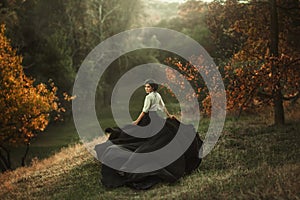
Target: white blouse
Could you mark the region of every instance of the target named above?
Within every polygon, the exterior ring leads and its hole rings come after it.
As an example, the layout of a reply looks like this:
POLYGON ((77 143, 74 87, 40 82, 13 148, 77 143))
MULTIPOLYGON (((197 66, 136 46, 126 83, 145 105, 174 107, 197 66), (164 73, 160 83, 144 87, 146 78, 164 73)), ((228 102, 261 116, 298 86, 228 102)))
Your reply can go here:
POLYGON ((151 92, 145 97, 144 104, 142 111, 146 113, 148 113, 150 111, 155 111, 159 110, 163 111, 165 106, 165 105, 160 94, 157 92, 151 92))

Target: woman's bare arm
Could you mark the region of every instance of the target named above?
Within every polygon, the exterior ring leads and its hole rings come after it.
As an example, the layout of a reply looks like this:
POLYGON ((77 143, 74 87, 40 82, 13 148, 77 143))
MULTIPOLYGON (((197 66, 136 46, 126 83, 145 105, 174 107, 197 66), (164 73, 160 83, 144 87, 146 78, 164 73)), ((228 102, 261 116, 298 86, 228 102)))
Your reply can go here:
POLYGON ((145 115, 145 113, 143 112, 141 112, 138 118, 134 121, 133 122, 134 125, 137 125, 145 115))
POLYGON ((164 107, 164 111, 166 114, 168 118, 175 118, 175 116, 170 114, 167 109, 168 108, 164 107))

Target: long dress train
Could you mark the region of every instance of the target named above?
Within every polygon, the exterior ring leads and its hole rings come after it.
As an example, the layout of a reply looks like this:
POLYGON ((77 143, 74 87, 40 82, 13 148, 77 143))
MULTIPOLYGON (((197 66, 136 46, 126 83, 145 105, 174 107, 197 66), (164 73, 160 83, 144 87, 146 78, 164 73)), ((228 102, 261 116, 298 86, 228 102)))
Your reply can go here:
MULTIPOLYGON (((199 158, 199 151, 203 143, 198 134, 194 129, 192 125, 186 125, 173 118, 162 119, 156 112, 149 111, 142 119, 137 126, 135 125, 128 125, 122 128, 107 128, 105 131, 110 134, 108 141, 104 143, 96 145, 95 149, 98 159, 102 161, 109 160, 116 160, 119 168, 123 168, 135 161, 130 157, 116 153, 116 148, 119 148, 131 153, 143 153, 152 152, 161 148, 170 143, 174 138, 180 126, 185 136, 192 136, 194 139, 188 148, 184 151, 180 157, 163 168, 148 172, 140 173, 122 172, 124 171, 114 169, 102 163, 101 172, 101 181, 104 186, 112 188, 123 186, 125 185, 137 189, 147 189, 160 182, 167 182, 171 183, 176 181, 180 178, 196 169, 201 164, 201 158, 199 158), (159 131, 153 135, 151 130, 156 129, 153 127, 143 132, 138 127, 145 127, 150 124, 159 127, 159 131), (133 137, 134 134, 135 134, 143 137, 133 137), (150 123, 152 121, 155 123, 150 123)), ((178 148, 182 148, 185 138, 182 138, 174 143, 177 144, 178 148)), ((144 164, 149 166, 158 162, 156 159, 150 159, 144 164)), ((190 137, 186 137, 187 141, 190 137)), ((140 166, 136 166, 137 169, 140 166)))

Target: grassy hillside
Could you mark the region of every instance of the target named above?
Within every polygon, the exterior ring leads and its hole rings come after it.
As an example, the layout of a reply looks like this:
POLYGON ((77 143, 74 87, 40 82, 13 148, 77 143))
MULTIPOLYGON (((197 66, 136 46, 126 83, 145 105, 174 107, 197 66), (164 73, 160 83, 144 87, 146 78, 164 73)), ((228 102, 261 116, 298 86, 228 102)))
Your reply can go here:
MULTIPOLYGON (((62 147, 66 147, 72 144, 78 143, 79 139, 75 126, 72 122, 67 122, 65 123, 57 123, 54 125, 48 127, 45 131, 38 134, 38 137, 34 138, 34 139, 31 143, 27 157, 26 162, 28 164, 30 164, 31 160, 36 158, 41 159, 46 158, 54 154, 59 151, 62 147)), ((19 146, 19 147, 11 149, 11 156, 12 164, 13 168, 20 166, 21 160, 24 155, 26 147, 24 146, 19 146)))
MULTIPOLYGON (((0 199, 300 199, 299 189, 300 177, 300 138, 299 133, 300 127, 299 123, 291 123, 281 128, 269 126, 260 119, 254 120, 244 119, 241 121, 227 120, 223 133, 214 149, 208 156, 204 158, 198 170, 174 184, 160 184, 147 191, 137 191, 124 187, 112 190, 103 187, 99 182, 101 164, 84 149, 83 145, 77 144, 65 148, 51 157, 43 160, 34 162, 31 167, 25 167, 9 172, 0 175, 0 199)), ((203 128, 202 136, 207 122, 203 121, 203 128)))

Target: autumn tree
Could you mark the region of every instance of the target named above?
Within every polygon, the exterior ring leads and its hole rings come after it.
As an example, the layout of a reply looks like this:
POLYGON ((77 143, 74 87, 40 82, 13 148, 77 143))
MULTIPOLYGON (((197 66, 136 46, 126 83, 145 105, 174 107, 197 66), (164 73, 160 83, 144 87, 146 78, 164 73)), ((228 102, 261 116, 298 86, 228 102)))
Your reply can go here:
MULTIPOLYGON (((222 20, 229 21, 229 26, 218 28, 230 37, 241 42, 239 47, 233 54, 225 69, 225 83, 227 83, 228 107, 231 110, 237 110, 240 112, 243 110, 263 109, 266 105, 272 105, 274 109, 274 124, 284 124, 284 112, 283 101, 288 100, 292 100, 299 97, 300 85, 300 72, 299 68, 300 60, 299 43, 294 35, 299 35, 299 26, 296 22, 299 17, 299 3, 293 0, 285 1, 272 0, 264 1, 250 1, 247 3, 240 3, 235 0, 231 0, 225 4, 215 2, 212 6, 217 6, 222 8, 217 15, 219 16, 218 24, 221 24, 222 20), (236 18, 234 14, 238 12, 243 9, 243 14, 236 18)), ((209 27, 212 23, 215 26, 217 22, 210 22, 209 27)))
MULTIPOLYGON (((206 117, 211 115, 212 110, 211 97, 223 99, 225 90, 220 87, 219 81, 223 80, 218 77, 219 72, 217 67, 210 67, 203 65, 205 63, 205 59, 201 56, 197 57, 191 57, 189 61, 182 62, 181 60, 175 57, 174 58, 168 57, 165 61, 166 64, 180 73, 187 82, 183 82, 177 78, 173 70, 167 68, 165 71, 167 80, 171 83, 178 86, 182 90, 177 94, 181 99, 185 99, 185 103, 190 104, 190 106, 193 110, 189 110, 194 113, 195 109, 200 109, 201 114, 206 117), (197 99, 198 103, 199 103, 199 108, 194 106, 198 106, 198 105, 191 106, 194 99, 197 99), (209 80, 210 85, 209 89, 204 79, 202 75, 207 76, 204 78, 209 80), (191 84, 188 88, 186 84, 191 84)), ((215 106, 220 106, 216 109, 224 110, 223 109, 220 104, 215 104, 215 106)), ((171 90, 167 90, 168 93, 173 94, 171 90)))
MULTIPOLYGON (((37 82, 46 82, 50 77, 60 89, 57 95, 62 98, 62 91, 71 91, 76 73, 85 58, 92 49, 105 39, 113 35, 128 29, 139 26, 138 22, 140 18, 142 10, 141 5, 141 0, 82 0, 78 1, 70 0, 63 1, 59 0, 48 1, 40 0, 25 0, 27 1, 18 0, 14 1, 6 0, 0 2, 0 22, 6 23, 8 28, 7 33, 11 41, 12 46, 17 48, 18 53, 23 55, 23 67, 25 74, 34 77, 37 82)), ((109 94, 113 80, 111 77, 115 77, 122 69, 127 68, 129 62, 136 60, 136 57, 122 56, 112 67, 113 69, 109 75, 105 76, 104 82, 105 87, 99 87, 99 92, 102 99, 97 102, 109 102, 109 94)), ((66 109, 72 106, 68 103, 63 105, 66 109)), ((93 73, 92 69, 87 75, 88 78, 93 73)), ((63 115, 71 116, 71 112, 67 112, 63 115)))
POLYGON ((22 159, 22 165, 25 165, 25 159, 32 139, 37 136, 37 133, 45 130, 49 122, 51 113, 55 113, 57 114, 64 110, 60 105, 56 95, 57 89, 52 82, 49 88, 44 83, 35 84, 33 79, 26 76, 23 71, 22 64, 22 57, 16 54, 16 50, 12 49, 10 42, 5 35, 5 26, 2 24, 0 32, 0 114, 0 167, 2 171, 8 170, 12 168, 11 164, 10 151, 11 147, 22 145, 26 145, 27 148, 22 159))
MULTIPOLYGON (((283 101, 295 100, 299 97, 300 83, 300 76, 299 63, 300 59, 298 34, 299 36, 299 25, 296 23, 299 18, 299 3, 293 0, 287 1, 278 1, 274 0, 264 1, 250 1, 241 3, 237 0, 229 0, 227 1, 215 1, 209 4, 207 14, 207 25, 211 31, 213 40, 217 50, 214 58, 222 62, 218 62, 220 71, 223 75, 226 88, 228 104, 228 110, 233 111, 237 111, 239 116, 243 110, 260 111, 267 105, 272 105, 274 109, 274 120, 275 124, 284 124, 284 112, 283 101)), ((195 90, 202 104, 202 108, 205 113, 209 113, 210 105, 210 96, 205 86, 201 83, 201 79, 191 77, 197 77, 193 70, 193 66, 186 62, 171 59, 171 66, 179 71, 195 86, 195 90)))
MULTIPOLYGON (((165 63, 173 69, 177 70, 191 85, 191 89, 193 89, 193 91, 188 91, 188 95, 184 97, 187 102, 189 102, 192 98, 196 97, 200 103, 206 96, 207 94, 207 89, 205 85, 205 83, 200 74, 198 70, 203 70, 203 66, 196 66, 199 68, 197 68, 190 62, 186 61, 182 61, 176 57, 172 58, 173 57, 169 57, 165 59, 165 63), (194 96, 189 95, 194 93, 194 96)), ((177 79, 175 74, 173 70, 172 70, 168 68, 166 70, 166 77, 168 81, 174 84, 179 85, 182 90, 186 90, 186 85, 182 82, 177 79)))
POLYGON ((206 40, 210 41, 215 48, 210 53, 213 58, 217 64, 221 66, 228 62, 234 54, 240 50, 243 43, 245 39, 242 35, 236 32, 231 31, 232 24, 236 21, 246 17, 247 13, 246 12, 247 9, 246 4, 242 4, 237 0, 229 0, 223 1, 214 1, 208 4, 206 13, 205 14, 205 19, 206 25, 211 34, 209 35, 210 37, 206 40))

